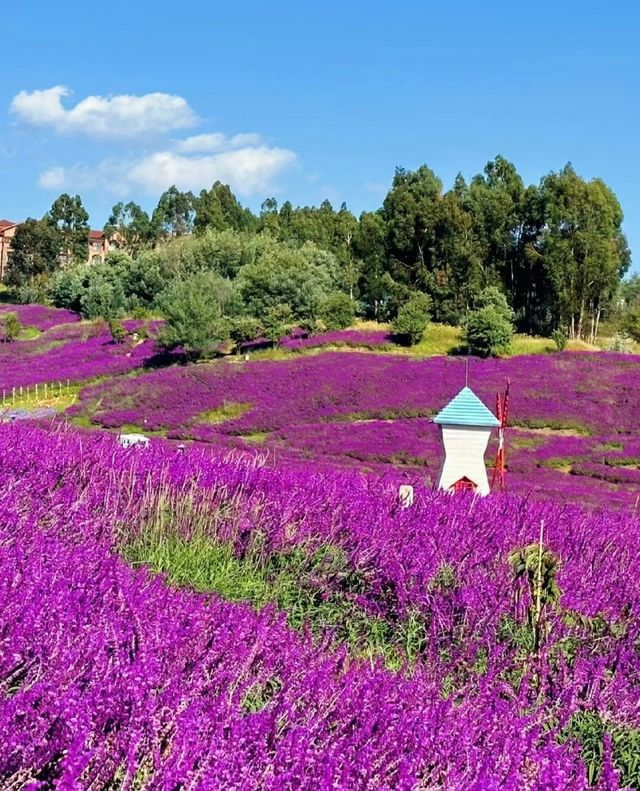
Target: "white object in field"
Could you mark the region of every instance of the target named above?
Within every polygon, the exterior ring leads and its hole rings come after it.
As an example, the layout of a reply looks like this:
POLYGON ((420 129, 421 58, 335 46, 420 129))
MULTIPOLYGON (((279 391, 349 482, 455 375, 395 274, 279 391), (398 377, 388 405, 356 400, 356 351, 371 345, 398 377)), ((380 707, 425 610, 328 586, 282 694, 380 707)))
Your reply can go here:
POLYGON ((413 505, 414 499, 414 489, 412 485, 400 485, 398 494, 400 503, 403 508, 407 508, 413 505))
POLYGON ((491 428, 448 425, 441 427, 445 456, 440 472, 438 488, 454 491, 456 483, 467 480, 474 485, 476 494, 487 495, 490 491, 484 456, 491 432, 491 428))
POLYGON ((481 495, 487 495, 490 491, 484 456, 492 429, 500 425, 498 420, 469 388, 465 387, 433 420, 440 425, 445 454, 439 477, 438 488, 448 491, 471 490, 481 495))
POLYGON ((142 434, 134 433, 129 434, 121 434, 118 436, 118 440, 121 446, 126 448, 134 446, 148 447, 150 441, 149 438, 142 434))

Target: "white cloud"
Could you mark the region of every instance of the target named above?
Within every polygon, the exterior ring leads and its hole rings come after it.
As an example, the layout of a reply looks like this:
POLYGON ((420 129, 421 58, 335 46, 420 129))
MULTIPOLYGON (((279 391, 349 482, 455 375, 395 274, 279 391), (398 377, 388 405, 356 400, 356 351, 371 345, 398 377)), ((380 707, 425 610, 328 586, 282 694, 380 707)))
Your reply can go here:
POLYGON ((244 196, 263 194, 273 188, 275 180, 298 161, 296 153, 288 149, 273 147, 262 144, 257 146, 247 146, 206 154, 186 154, 170 150, 158 151, 138 159, 125 161, 105 160, 93 168, 83 164, 65 168, 56 166, 42 173, 39 179, 40 186, 46 189, 64 190, 101 189, 122 196, 142 193, 157 196, 173 184, 183 190, 197 191, 209 187, 217 180, 229 184, 233 191, 244 196))
POLYGON ((45 90, 22 91, 13 98, 9 109, 17 118, 30 125, 50 127, 61 133, 74 133, 106 138, 124 138, 169 132, 193 126, 198 118, 183 97, 163 93, 151 93, 143 95, 88 96, 67 110, 61 101, 72 93, 66 86, 56 86, 45 90))
POLYGON ((131 169, 130 178, 132 182, 146 192, 153 194, 161 191, 174 184, 182 189, 197 190, 207 187, 217 180, 227 183, 240 194, 248 195, 267 190, 275 178, 296 161, 296 154, 290 150, 279 148, 270 148, 264 145, 257 147, 246 147, 208 155, 188 156, 169 151, 157 152, 141 160, 131 169))
POLYGON ((239 134, 229 137, 221 133, 211 133, 192 136, 184 139, 177 142, 175 147, 177 151, 188 154, 209 153, 245 147, 257 147, 263 144, 261 136, 256 133, 251 133, 239 134))

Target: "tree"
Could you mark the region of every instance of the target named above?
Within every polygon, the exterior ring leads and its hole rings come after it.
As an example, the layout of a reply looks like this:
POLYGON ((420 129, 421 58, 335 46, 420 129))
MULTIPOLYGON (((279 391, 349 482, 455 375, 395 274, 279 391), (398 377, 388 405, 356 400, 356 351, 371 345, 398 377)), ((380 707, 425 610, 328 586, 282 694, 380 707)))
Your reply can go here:
POLYGON ((47 218, 40 220, 30 218, 18 226, 13 238, 8 258, 7 273, 7 284, 14 286, 24 286, 40 275, 49 275, 59 267, 60 239, 59 233, 52 221, 47 218))
POLYGON ((107 320, 115 319, 123 315, 125 307, 124 291, 120 280, 97 276, 89 277, 89 282, 80 299, 80 310, 84 317, 91 319, 103 318, 107 320))
POLYGON ((228 185, 216 181, 209 191, 203 189, 194 201, 195 217, 194 226, 195 232, 202 232, 206 229, 219 230, 231 229, 239 231, 252 229, 256 224, 256 219, 249 209, 245 209, 235 197, 228 185))
POLYGON ((149 216, 138 204, 131 202, 125 204, 120 202, 113 206, 112 212, 104 228, 105 236, 110 239, 115 237, 118 241, 130 255, 135 255, 143 249, 152 243, 154 235, 153 227, 149 216))
POLYGON ((609 306, 616 292, 620 280, 630 266, 630 253, 621 228, 623 213, 615 196, 600 178, 587 182, 578 175, 570 164, 560 172, 550 174, 543 179, 540 187, 544 217, 540 253, 550 284, 557 321, 567 327, 571 338, 581 338, 588 334, 591 341, 595 340, 602 311, 609 306))
POLYGON ((16 314, 12 312, 0 313, 0 340, 4 343, 11 342, 17 338, 21 330, 21 325, 16 314))
POLYGON ((265 337, 269 340, 277 347, 280 341, 286 334, 293 320, 293 314, 290 306, 286 304, 278 304, 270 307, 266 310, 263 319, 263 324, 265 337))
POLYGON ((413 172, 397 167, 390 191, 385 198, 382 209, 382 216, 387 228, 387 247, 390 260, 391 273, 395 280, 423 290, 429 286, 430 274, 435 270, 435 259, 436 237, 442 198, 442 183, 428 167, 424 165, 413 172))
POLYGON ((254 317, 250 316, 237 316, 232 319, 230 323, 230 337, 238 346, 245 343, 258 339, 264 333, 264 329, 262 323, 254 317))
POLYGON ((192 232, 195 214, 194 205, 194 195, 190 192, 182 192, 174 185, 164 192, 160 198, 157 206, 153 213, 151 223, 155 234, 172 237, 187 235, 192 232))
POLYGON ((376 320, 383 321, 389 319, 389 294, 385 283, 386 267, 386 226, 381 214, 378 210, 377 212, 363 212, 359 219, 353 242, 353 254, 360 263, 358 288, 365 315, 376 320))
POLYGON ((213 354, 221 343, 229 338, 229 322, 224 318, 222 309, 223 293, 229 286, 220 276, 210 272, 199 272, 187 278, 173 281, 160 297, 158 304, 167 321, 158 334, 158 341, 161 346, 170 350, 180 347, 191 357, 209 356, 213 354))
POLYGON ((422 338, 429 322, 430 299, 424 294, 416 291, 409 300, 402 305, 393 324, 394 333, 405 340, 411 345, 417 344, 422 338))
POLYGON ((325 324, 329 330, 337 330, 344 329, 352 325, 355 319, 355 306, 353 301, 348 295, 341 292, 334 292, 327 297, 321 305, 319 313, 321 319, 325 324))
POLYGON ((519 240, 522 229, 522 211, 525 192, 524 184, 514 165, 499 155, 485 165, 484 173, 473 178, 470 185, 468 196, 475 222, 474 231, 483 248, 485 279, 484 285, 501 283, 508 294, 513 298, 515 288, 516 270, 516 261, 519 251, 519 240))
POLYGON ((49 285, 49 296, 54 306, 80 312, 81 308, 81 299, 85 289, 85 284, 84 280, 85 272, 85 268, 83 265, 82 270, 78 267, 72 267, 57 271, 50 280, 49 285))
POLYGON ((244 266, 239 275, 240 290, 247 312, 252 315, 262 318, 269 308, 284 304, 289 305, 295 320, 315 318, 322 302, 335 287, 337 261, 332 255, 321 250, 316 245, 308 244, 297 250, 272 242, 262 252, 257 260, 244 266))
POLYGON ((465 337, 468 348, 471 353, 484 357, 495 356, 501 353, 505 353, 509 350, 513 335, 513 323, 514 315, 504 296, 497 287, 489 287, 479 294, 476 303, 476 308, 469 314, 466 324, 465 337))
POLYGON ((59 232, 61 261, 83 263, 87 261, 88 257, 89 225, 89 216, 84 207, 79 195, 72 197, 67 194, 62 194, 54 202, 45 219, 49 220, 59 232))
POLYGON ((127 335, 127 331, 123 324, 120 320, 112 318, 108 320, 108 327, 113 341, 119 345, 123 343, 127 335))

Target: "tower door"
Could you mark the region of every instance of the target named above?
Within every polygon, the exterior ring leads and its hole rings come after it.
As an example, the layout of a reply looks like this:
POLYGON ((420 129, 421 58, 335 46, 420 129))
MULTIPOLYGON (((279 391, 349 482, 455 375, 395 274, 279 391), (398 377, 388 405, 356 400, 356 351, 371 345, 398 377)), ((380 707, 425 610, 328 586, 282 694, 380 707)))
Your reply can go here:
POLYGON ((477 486, 475 483, 465 476, 456 481, 451 488, 455 492, 469 491, 476 492, 477 486))

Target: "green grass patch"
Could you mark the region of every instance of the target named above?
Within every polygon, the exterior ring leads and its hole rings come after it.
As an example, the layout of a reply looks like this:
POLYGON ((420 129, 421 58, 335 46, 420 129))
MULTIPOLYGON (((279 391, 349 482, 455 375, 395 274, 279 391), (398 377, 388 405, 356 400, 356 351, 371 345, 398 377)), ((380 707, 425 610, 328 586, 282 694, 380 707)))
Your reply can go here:
POLYGON ((254 432, 249 434, 245 434, 239 435, 242 439, 248 442, 256 444, 263 444, 267 440, 269 436, 269 432, 264 431, 260 432, 254 432))
MULTIPOLYGON (((147 523, 136 536, 123 531, 121 552, 131 565, 147 565, 153 572, 165 574, 170 584, 204 593, 214 593, 230 601, 245 601, 258 610, 272 602, 286 615, 290 627, 300 630, 307 625, 317 637, 331 635, 336 645, 346 644, 352 655, 374 661, 381 658, 389 669, 398 670, 418 657, 426 646, 427 625, 419 612, 411 611, 401 621, 391 612, 389 618, 371 614, 355 601, 355 597, 367 591, 368 570, 352 568, 343 550, 335 546, 300 545, 269 552, 266 536, 258 532, 254 533, 245 548, 239 551, 231 541, 220 541, 215 536, 216 526, 233 517, 233 503, 228 503, 213 515, 183 498, 180 504, 167 502, 151 509, 147 523)), ((245 702, 250 710, 261 709, 269 690, 255 690, 245 702)))
POLYGON ((604 737, 607 732, 611 740, 613 765, 620 773, 620 786, 627 788, 640 789, 640 730, 605 721, 598 712, 589 711, 575 713, 559 738, 560 744, 573 739, 580 745, 582 759, 586 766, 588 783, 595 786, 598 782, 602 771, 604 756, 604 737))
POLYGON ((40 330, 36 327, 28 326, 23 326, 18 335, 18 340, 25 341, 35 340, 37 338, 42 334, 40 330))
POLYGON ((252 408, 252 404, 225 402, 221 406, 200 413, 195 417, 193 422, 199 423, 218 424, 239 417, 244 414, 252 408))
POLYGON ((528 431, 543 435, 558 436, 587 436, 591 434, 590 430, 586 425, 574 420, 569 420, 546 418, 525 417, 513 419, 512 425, 517 427, 522 431, 528 431))

